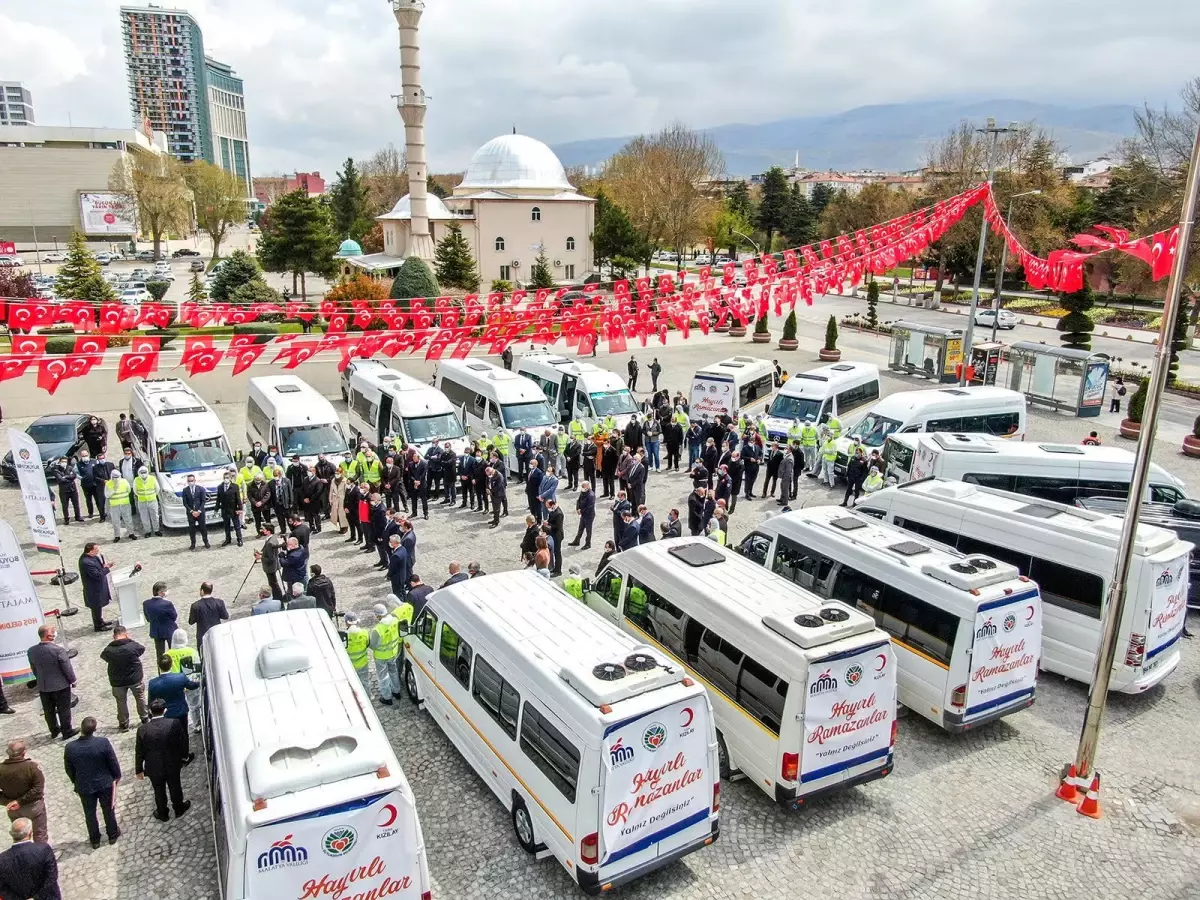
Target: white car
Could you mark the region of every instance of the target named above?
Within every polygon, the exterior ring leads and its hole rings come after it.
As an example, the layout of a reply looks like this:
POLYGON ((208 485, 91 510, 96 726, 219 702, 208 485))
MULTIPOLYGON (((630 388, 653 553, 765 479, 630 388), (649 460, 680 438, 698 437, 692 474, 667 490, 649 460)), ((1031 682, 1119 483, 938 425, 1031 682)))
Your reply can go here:
MULTIPOLYGON (((996 323, 996 314, 991 308, 978 308, 975 313, 974 320, 976 326, 991 327, 996 323)), ((1011 330, 1016 327, 1018 320, 1017 316, 1010 311, 1001 308, 998 312, 998 328, 1011 330)))
POLYGON ((174 274, 168 269, 166 270, 156 270, 147 280, 152 280, 174 282, 175 278, 174 274))
POLYGON ((126 305, 137 306, 144 302, 149 302, 152 298, 148 291, 143 288, 134 288, 130 289, 122 290, 119 296, 120 302, 126 305))
POLYGON ((57 251, 43 254, 42 261, 49 263, 58 263, 65 262, 67 257, 65 253, 57 251))
POLYGON ((14 255, 7 255, 3 256, 0 256, 0 268, 4 267, 11 268, 20 267, 24 265, 24 263, 21 257, 14 255))

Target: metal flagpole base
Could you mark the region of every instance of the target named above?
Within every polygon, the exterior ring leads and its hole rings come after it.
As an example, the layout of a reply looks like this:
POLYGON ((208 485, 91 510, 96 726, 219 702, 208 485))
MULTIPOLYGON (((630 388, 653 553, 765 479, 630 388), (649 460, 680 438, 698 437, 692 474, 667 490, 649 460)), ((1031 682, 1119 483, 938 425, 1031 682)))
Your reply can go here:
MULTIPOLYGON (((55 616, 58 620, 57 627, 56 642, 60 644, 67 652, 68 656, 73 659, 77 657, 79 651, 67 638, 65 629, 61 620, 63 616, 68 614, 66 610, 55 609, 48 611, 47 615, 55 616)), ((71 611, 77 613, 77 608, 71 611)))

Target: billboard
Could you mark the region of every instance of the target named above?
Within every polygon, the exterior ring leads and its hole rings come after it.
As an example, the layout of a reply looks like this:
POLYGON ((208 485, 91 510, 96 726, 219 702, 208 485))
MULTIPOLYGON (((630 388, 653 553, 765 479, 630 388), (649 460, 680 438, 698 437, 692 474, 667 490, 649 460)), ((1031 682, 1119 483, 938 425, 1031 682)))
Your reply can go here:
POLYGON ((33 678, 27 655, 27 649, 38 641, 37 630, 44 622, 43 612, 17 537, 9 524, 0 519, 0 677, 5 685, 28 682, 33 678))
POLYGON ((34 440, 24 432, 10 428, 8 431, 14 466, 16 470, 34 541, 38 550, 44 552, 59 553, 60 547, 52 498, 48 486, 41 454, 34 440))
POLYGON ((86 235, 108 235, 131 236, 137 233, 136 213, 121 195, 110 192, 79 192, 81 230, 86 235))

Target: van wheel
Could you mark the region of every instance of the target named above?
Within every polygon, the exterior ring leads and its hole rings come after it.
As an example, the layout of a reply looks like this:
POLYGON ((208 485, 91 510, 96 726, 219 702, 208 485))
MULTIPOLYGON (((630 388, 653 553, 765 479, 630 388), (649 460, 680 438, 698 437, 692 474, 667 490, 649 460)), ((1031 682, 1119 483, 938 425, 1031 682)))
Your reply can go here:
POLYGON ((511 815, 515 834, 518 842, 522 849, 531 854, 535 854, 539 851, 535 839, 534 827, 528 810, 523 800, 518 796, 514 796, 511 815))
POLYGON ((403 670, 402 677, 406 693, 412 703, 416 704, 420 704, 420 697, 415 679, 415 675, 411 663, 405 659, 403 670))
POLYGON ((728 751, 725 742, 721 733, 717 731, 717 737, 719 764, 719 775, 722 780, 728 781, 731 776, 731 768, 728 751))

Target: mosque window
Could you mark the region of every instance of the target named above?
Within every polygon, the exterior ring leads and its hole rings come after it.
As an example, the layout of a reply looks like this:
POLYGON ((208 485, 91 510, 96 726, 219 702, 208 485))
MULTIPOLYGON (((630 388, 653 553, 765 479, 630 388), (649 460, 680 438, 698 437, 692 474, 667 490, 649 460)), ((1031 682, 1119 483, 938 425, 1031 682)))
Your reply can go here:
POLYGON ((541 211, 539 207, 532 207, 532 221, 541 221, 541 211))
POLYGON ((575 251, 575 240, 573 236, 566 238, 566 251, 575 251))
POLYGON ((505 251, 505 241, 503 237, 497 237, 495 240, 495 251, 505 251))

